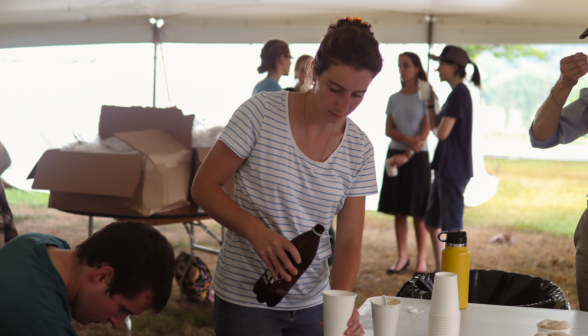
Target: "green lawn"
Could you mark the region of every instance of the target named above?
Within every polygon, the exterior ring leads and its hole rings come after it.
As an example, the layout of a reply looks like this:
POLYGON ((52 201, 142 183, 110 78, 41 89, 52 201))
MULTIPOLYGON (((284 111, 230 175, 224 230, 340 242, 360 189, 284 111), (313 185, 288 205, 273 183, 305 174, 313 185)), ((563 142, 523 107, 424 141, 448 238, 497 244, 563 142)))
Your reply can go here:
POLYGON ((31 205, 37 207, 46 207, 48 203, 49 195, 48 193, 40 192, 31 192, 23 191, 16 189, 5 189, 7 198, 9 204, 17 205, 24 204, 31 205))
MULTIPOLYGON (((488 172, 499 177, 500 181, 497 194, 480 206, 466 209, 464 219, 466 225, 497 225, 537 230, 569 236, 573 235, 576 225, 586 206, 586 196, 588 192, 588 162, 490 159, 486 159, 486 168, 488 172)), ((26 192, 14 189, 7 189, 7 197, 10 204, 28 204, 41 207, 47 206, 48 194, 37 192, 26 192)), ((385 216, 374 211, 367 211, 367 217, 385 216)))
MULTIPOLYGON (((586 196, 588 192, 588 162, 491 159, 486 159, 486 170, 500 179, 497 194, 483 204, 477 207, 466 208, 464 218, 465 225, 496 225, 536 230, 569 236, 573 235, 579 219, 586 207, 586 196)), ((374 211, 368 211, 367 216, 384 216, 374 211)))

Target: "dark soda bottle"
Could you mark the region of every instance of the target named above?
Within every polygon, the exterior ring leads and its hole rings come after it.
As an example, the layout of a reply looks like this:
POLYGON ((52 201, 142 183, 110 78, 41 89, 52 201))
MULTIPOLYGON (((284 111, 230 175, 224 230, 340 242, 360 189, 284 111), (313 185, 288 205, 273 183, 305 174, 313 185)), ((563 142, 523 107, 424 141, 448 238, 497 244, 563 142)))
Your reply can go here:
POLYGON ((298 249, 301 259, 301 264, 296 264, 289 252, 286 252, 292 263, 298 271, 296 275, 291 277, 291 281, 285 281, 280 274, 276 282, 267 269, 255 284, 253 290, 257 297, 258 302, 262 303, 266 302, 269 307, 273 307, 278 304, 305 271, 313 261, 317 251, 321 236, 324 231, 324 227, 318 223, 312 230, 305 232, 294 238, 291 242, 298 249))

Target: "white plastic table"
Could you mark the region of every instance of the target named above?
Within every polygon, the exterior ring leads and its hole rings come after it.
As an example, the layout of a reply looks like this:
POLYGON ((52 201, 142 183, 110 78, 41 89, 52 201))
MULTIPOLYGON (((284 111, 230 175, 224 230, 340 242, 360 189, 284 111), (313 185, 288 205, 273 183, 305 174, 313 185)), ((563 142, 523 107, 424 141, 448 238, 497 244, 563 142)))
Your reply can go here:
MULTIPOLYGON (((580 311, 552 309, 531 308, 478 304, 470 303, 467 308, 461 310, 461 323, 460 336, 534 336, 537 332, 536 324, 545 319, 566 320, 573 326, 570 335, 577 336, 584 335, 588 336, 588 313, 580 311)), ((428 314, 431 300, 426 300, 406 298, 397 298, 402 301, 399 325, 397 335, 402 336, 428 336, 428 314), (410 305, 418 308, 417 313, 409 313, 407 309, 410 305)), ((368 298, 359 309, 360 317, 360 322, 364 329, 366 336, 373 336, 373 323, 371 313, 371 305, 368 298)))

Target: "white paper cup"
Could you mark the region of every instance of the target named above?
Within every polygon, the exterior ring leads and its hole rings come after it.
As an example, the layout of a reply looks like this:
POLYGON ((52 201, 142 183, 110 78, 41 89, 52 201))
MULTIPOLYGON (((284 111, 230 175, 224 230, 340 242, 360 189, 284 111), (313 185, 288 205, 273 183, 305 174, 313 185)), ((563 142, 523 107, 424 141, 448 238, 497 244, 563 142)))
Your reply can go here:
POLYGON ((431 88, 430 84, 426 81, 422 80, 419 80, 418 87, 419 85, 419 98, 422 100, 427 100, 430 98, 431 92, 431 88))
POLYGON ((459 296, 457 278, 457 274, 450 272, 437 272, 435 275, 430 309, 429 314, 438 317, 451 317, 460 314, 459 305, 459 296))
POLYGON ((400 300, 394 297, 386 296, 386 305, 383 305, 382 301, 382 297, 377 297, 370 299, 372 312, 373 326, 374 336, 396 336, 398 326, 401 302, 400 300))
POLYGON ((348 323, 352 315, 357 294, 352 292, 337 290, 327 290, 323 292, 323 312, 324 336, 342 336, 348 327, 348 323))
POLYGON ((398 175, 398 170, 396 166, 392 165, 390 160, 386 160, 386 172, 387 176, 392 177, 394 177, 398 175))

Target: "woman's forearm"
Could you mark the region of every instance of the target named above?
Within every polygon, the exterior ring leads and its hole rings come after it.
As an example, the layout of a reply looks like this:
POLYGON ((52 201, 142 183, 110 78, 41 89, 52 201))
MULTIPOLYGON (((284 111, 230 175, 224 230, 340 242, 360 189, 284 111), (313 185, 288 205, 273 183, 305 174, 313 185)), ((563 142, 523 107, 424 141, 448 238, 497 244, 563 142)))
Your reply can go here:
POLYGON ((331 288, 333 289, 351 291, 353 290, 353 286, 357 276, 361 259, 361 242, 358 244, 347 244, 339 241, 337 236, 335 247, 335 256, 333 262, 331 277, 331 288))
POLYGON ((337 225, 336 240, 331 278, 331 288, 335 289, 351 291, 358 273, 361 257, 361 249, 365 216, 365 196, 361 197, 347 197, 344 206, 337 216, 337 225))

